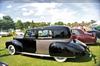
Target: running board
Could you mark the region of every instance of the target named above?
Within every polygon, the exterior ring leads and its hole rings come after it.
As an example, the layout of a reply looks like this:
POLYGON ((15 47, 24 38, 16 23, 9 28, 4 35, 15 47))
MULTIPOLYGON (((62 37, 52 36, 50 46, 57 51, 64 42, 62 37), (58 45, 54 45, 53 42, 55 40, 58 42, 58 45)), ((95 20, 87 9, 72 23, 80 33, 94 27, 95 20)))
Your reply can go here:
POLYGON ((43 57, 52 57, 50 55, 42 54, 30 53, 24 52, 20 52, 21 54, 25 54, 30 55, 43 57))

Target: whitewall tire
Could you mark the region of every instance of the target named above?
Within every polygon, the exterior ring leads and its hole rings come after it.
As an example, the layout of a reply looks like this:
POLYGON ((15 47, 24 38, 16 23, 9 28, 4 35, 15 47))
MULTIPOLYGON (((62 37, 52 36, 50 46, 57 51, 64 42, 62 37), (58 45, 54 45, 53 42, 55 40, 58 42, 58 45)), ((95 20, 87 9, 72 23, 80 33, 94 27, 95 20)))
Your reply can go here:
POLYGON ((54 59, 58 62, 64 62, 68 59, 65 57, 54 57, 54 59))
POLYGON ((8 48, 9 54, 14 55, 16 52, 14 45, 9 45, 8 48))

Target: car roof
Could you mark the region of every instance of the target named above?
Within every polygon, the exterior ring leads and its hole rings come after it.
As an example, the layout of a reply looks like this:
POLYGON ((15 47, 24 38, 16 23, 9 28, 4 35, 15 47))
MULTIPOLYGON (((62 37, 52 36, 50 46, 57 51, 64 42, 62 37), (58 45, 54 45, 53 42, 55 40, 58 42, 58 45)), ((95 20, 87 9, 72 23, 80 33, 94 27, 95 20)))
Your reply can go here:
POLYGON ((83 29, 74 28, 71 30, 81 30, 83 29))
POLYGON ((32 28, 32 30, 37 29, 37 30, 40 29, 48 29, 52 30, 57 29, 64 29, 68 28, 69 30, 69 27, 65 26, 59 26, 55 25, 57 26, 46 26, 42 27, 32 28))
POLYGON ((81 30, 82 29, 76 28, 71 28, 73 29, 77 29, 81 30))

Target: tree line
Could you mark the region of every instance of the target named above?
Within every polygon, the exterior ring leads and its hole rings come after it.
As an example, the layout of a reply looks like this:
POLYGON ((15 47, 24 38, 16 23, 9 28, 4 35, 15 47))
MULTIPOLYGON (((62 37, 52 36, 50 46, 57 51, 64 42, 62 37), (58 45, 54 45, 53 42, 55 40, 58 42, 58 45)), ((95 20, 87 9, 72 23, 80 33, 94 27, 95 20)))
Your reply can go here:
POLYGON ((97 21, 94 20, 89 21, 91 22, 86 22, 82 21, 81 23, 75 22, 71 23, 73 22, 67 22, 65 23, 61 21, 55 22, 53 23, 55 24, 51 24, 51 22, 39 22, 29 21, 23 22, 20 20, 15 21, 17 22, 13 21, 13 19, 9 16, 3 16, 2 20, 1 18, 0 21, 0 29, 4 30, 13 29, 21 29, 22 30, 30 28, 39 27, 45 26, 56 25, 63 25, 72 27, 81 25, 85 26, 83 25, 88 26, 91 24, 95 23, 97 21))

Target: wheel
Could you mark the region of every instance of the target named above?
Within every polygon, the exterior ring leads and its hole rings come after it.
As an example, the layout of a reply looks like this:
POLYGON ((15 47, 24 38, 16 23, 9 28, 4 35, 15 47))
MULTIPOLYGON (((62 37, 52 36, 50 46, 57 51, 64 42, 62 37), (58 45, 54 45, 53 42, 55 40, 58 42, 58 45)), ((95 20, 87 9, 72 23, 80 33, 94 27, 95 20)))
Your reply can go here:
POLYGON ((64 62, 68 59, 65 57, 54 57, 54 59, 58 62, 64 62))
POLYGON ((16 54, 16 50, 14 45, 9 45, 8 48, 8 52, 12 55, 16 54))

